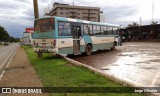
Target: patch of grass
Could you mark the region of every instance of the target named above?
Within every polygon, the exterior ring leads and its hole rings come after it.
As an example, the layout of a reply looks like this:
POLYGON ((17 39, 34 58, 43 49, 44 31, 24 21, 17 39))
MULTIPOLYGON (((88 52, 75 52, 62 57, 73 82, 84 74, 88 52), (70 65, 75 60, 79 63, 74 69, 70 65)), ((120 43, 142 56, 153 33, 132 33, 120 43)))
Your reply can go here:
MULTIPOLYGON (((112 81, 98 74, 96 74, 89 70, 83 67, 80 67, 68 64, 68 62, 67 61, 63 59, 57 58, 49 54, 44 54, 42 59, 39 59, 31 46, 23 46, 31 63, 39 76, 42 82, 45 87, 123 87, 123 86, 112 81)), ((54 94, 50 94, 50 96, 107 96, 143 96, 143 94, 133 93, 116 93, 112 94, 102 93, 58 93, 54 94)))

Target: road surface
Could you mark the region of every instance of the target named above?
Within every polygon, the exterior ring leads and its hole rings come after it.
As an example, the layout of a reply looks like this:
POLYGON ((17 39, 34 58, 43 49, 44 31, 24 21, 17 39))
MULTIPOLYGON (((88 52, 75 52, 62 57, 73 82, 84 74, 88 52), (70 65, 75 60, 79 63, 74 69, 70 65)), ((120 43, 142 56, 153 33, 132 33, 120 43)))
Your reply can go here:
POLYGON ((4 69, 7 64, 7 63, 9 60, 14 50, 17 48, 18 44, 16 43, 12 44, 7 45, 9 46, 0 46, 0 75, 1 73, 4 69))
POLYGON ((129 43, 124 43, 123 46, 118 48, 114 51, 110 51, 110 50, 95 52, 90 56, 70 56, 70 58, 93 67, 100 70, 101 71, 106 74, 109 74, 126 81, 133 83, 138 86, 147 87, 160 87, 160 42, 151 43, 143 42, 133 42, 129 43))

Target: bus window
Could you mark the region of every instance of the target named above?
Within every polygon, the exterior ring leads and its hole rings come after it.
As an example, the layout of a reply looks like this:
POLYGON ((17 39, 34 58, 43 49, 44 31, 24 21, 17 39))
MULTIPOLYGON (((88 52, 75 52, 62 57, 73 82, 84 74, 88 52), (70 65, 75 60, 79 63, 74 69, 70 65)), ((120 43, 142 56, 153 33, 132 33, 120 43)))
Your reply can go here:
POLYGON ((84 29, 83 33, 84 31, 84 34, 90 35, 94 34, 92 32, 92 25, 88 25, 87 24, 83 25, 84 29))
POLYGON ((113 27, 113 33, 114 35, 118 35, 118 28, 117 27, 113 27))
POLYGON ((106 26, 101 26, 101 33, 103 36, 104 32, 104 27, 106 26))
POLYGON ((36 20, 34 26, 35 26, 34 30, 35 28, 35 31, 45 32, 51 30, 55 30, 54 18, 50 18, 52 19, 42 19, 36 20))
POLYGON ((106 26, 101 26, 101 34, 106 35, 108 35, 108 27, 106 26))
POLYGON ((70 23, 68 22, 59 22, 58 25, 58 30, 59 36, 71 36, 71 32, 70 23))
POLYGON ((112 27, 108 27, 108 35, 112 35, 113 33, 112 27))
POLYGON ((93 25, 93 33, 96 35, 101 35, 100 26, 93 25))
POLYGON ((104 35, 108 35, 108 27, 106 26, 104 26, 104 35))

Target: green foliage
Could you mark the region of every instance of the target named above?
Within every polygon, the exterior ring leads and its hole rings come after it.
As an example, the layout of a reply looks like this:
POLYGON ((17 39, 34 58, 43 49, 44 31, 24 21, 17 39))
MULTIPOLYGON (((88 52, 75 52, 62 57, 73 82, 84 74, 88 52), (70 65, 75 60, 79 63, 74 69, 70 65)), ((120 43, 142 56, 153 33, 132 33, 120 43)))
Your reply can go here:
POLYGON ((0 27, 0 41, 4 41, 8 40, 9 36, 9 35, 5 29, 1 26, 0 27))
POLYGON ((157 25, 159 23, 157 21, 153 21, 152 20, 151 25, 157 25))
POLYGON ((135 22, 133 22, 133 23, 128 25, 128 27, 136 27, 140 25, 135 22))
POLYGON ((19 42, 19 39, 17 38, 15 38, 11 36, 10 37, 8 33, 1 25, 0 27, 0 41, 4 41, 15 42, 19 42))
POLYGON ((19 42, 21 40, 19 38, 15 38, 11 36, 8 38, 9 43, 10 42, 19 42))

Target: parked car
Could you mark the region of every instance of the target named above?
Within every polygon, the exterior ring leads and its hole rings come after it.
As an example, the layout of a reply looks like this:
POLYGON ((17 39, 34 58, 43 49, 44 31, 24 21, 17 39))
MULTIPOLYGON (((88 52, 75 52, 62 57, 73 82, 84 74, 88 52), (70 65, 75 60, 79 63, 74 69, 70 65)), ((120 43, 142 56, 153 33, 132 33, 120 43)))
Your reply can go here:
POLYGON ((4 46, 8 46, 10 44, 8 42, 4 42, 3 44, 4 46))

